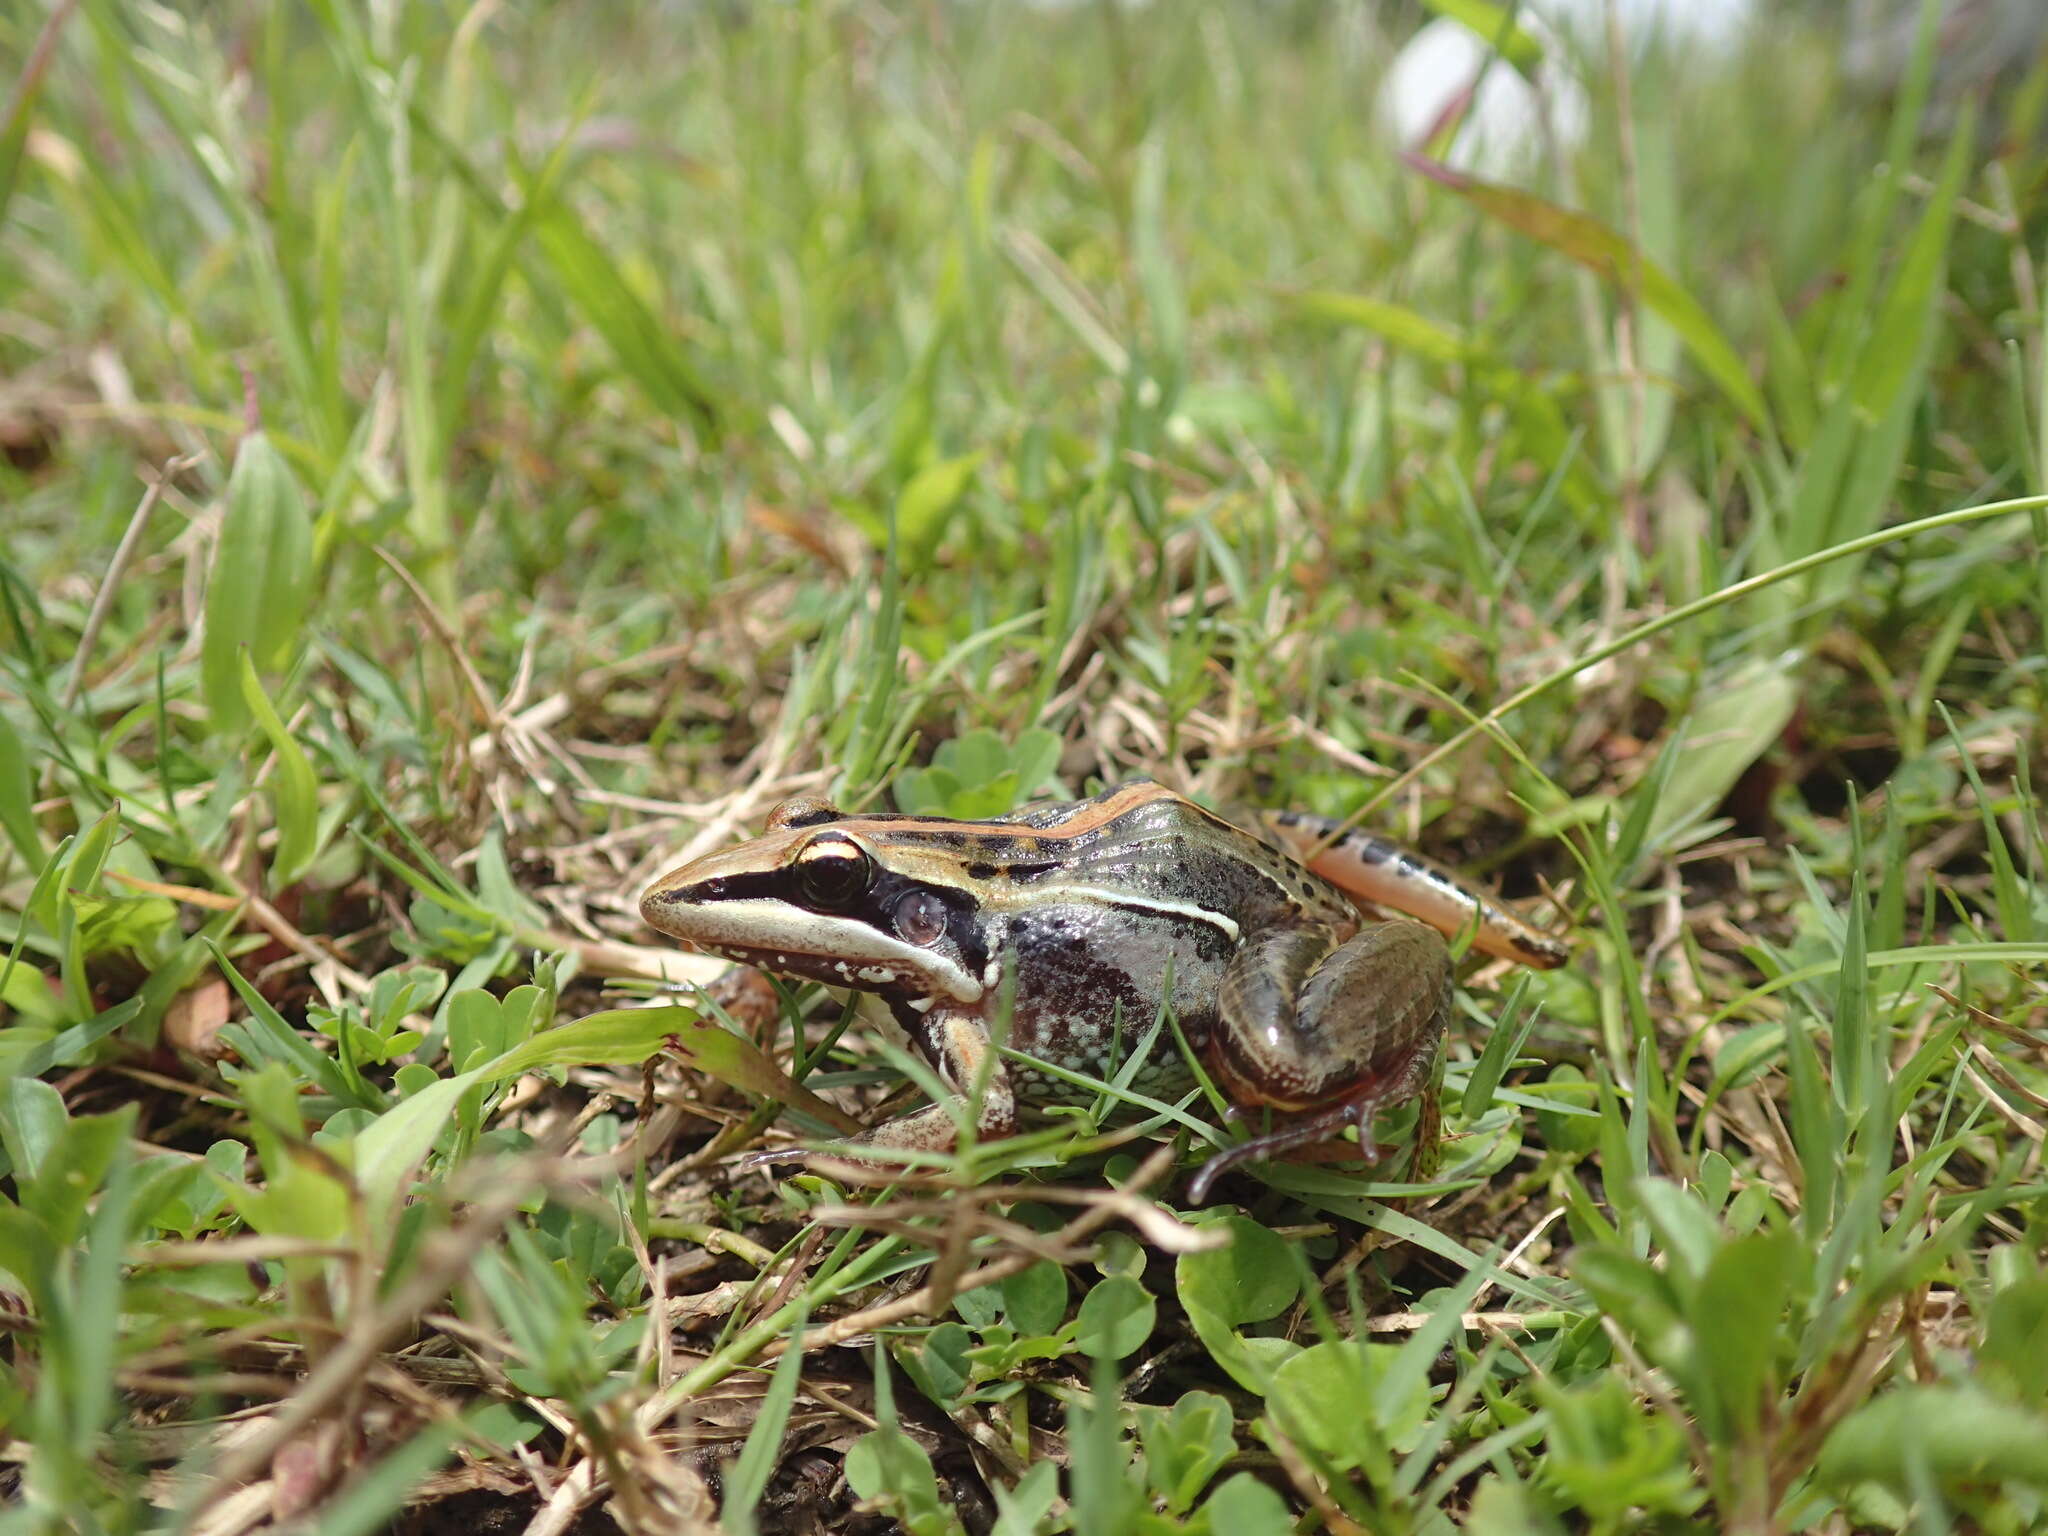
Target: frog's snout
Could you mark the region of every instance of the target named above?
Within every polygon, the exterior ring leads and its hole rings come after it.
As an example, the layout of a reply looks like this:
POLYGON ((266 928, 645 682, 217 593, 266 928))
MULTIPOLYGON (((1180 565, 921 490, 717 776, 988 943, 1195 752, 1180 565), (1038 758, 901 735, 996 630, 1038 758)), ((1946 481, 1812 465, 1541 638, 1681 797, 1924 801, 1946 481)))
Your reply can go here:
POLYGON ((643 920, 658 930, 683 938, 692 938, 695 922, 706 910, 733 899, 735 875, 729 855, 713 854, 672 870, 652 883, 642 894, 639 905, 643 920))
POLYGON ((720 909, 734 903, 775 894, 784 853, 780 839, 765 839, 706 854, 661 876, 644 891, 640 900, 641 916, 651 927, 691 941, 700 937, 699 928, 720 909))
POLYGON ((639 902, 639 909, 643 920, 650 926, 666 931, 669 923, 678 912, 694 904, 690 888, 677 882, 672 873, 658 880, 644 891, 639 902))
POLYGON ((678 871, 657 880, 642 893, 639 903, 640 916, 647 925, 659 931, 673 934, 684 921, 690 908, 695 905, 690 886, 679 882, 676 877, 678 871))

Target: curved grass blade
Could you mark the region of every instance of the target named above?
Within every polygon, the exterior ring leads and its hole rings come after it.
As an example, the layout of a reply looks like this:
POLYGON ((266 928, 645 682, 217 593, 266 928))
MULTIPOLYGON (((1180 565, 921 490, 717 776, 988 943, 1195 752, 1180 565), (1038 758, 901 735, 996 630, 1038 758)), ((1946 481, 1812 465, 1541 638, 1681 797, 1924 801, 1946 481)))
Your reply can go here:
POLYGON ((1487 215, 1575 261, 1615 288, 1639 293, 1644 303, 1678 333, 1702 370, 1756 428, 1769 428, 1767 405, 1737 353, 1698 301, 1675 279, 1618 232, 1590 217, 1520 190, 1472 178, 1426 156, 1409 153, 1402 158, 1413 169, 1466 199, 1487 215))

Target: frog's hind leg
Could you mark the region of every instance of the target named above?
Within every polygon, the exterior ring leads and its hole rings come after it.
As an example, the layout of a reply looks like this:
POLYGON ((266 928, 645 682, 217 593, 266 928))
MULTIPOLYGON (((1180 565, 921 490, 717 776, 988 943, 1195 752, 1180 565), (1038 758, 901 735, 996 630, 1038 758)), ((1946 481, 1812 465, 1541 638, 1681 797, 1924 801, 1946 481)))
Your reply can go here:
POLYGON ((1211 1066, 1235 1104, 1309 1113, 1307 1118, 1228 1150, 1205 1164, 1189 1192, 1199 1202, 1216 1176, 1231 1166, 1315 1139, 1350 1118, 1359 1123, 1361 1152, 1369 1160, 1377 1155, 1372 1126, 1378 1110, 1410 1100, 1427 1084, 1450 1016, 1451 961, 1441 934, 1421 923, 1397 920, 1368 926, 1340 945, 1326 927, 1281 928, 1247 942, 1226 971, 1219 989, 1219 1020, 1210 1045, 1211 1066))
POLYGON ((1479 952, 1542 969, 1556 968, 1568 961, 1570 952, 1563 940, 1538 928, 1513 909, 1421 855, 1375 835, 1358 830, 1340 831, 1338 822, 1294 811, 1266 812, 1262 819, 1269 839, 1321 877, 1372 907, 1403 913, 1426 922, 1449 938, 1473 929, 1473 945, 1479 952))

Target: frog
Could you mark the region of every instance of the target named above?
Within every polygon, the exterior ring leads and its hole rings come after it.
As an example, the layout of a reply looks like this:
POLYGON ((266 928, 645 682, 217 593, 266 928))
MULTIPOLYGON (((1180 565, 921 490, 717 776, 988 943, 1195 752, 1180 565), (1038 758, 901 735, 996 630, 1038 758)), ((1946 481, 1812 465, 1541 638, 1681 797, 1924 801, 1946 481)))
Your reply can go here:
POLYGON ((1215 1154, 1188 1187, 1198 1205, 1221 1173, 1357 1124, 1362 1158, 1377 1158, 1376 1119, 1425 1092, 1453 1012, 1453 940, 1465 935, 1478 952, 1546 970, 1566 963, 1568 944, 1445 868, 1384 838, 1303 811, 1265 811, 1252 831, 1151 779, 1132 779, 1078 800, 1041 803, 986 820, 843 810, 822 797, 795 797, 772 808, 761 836, 705 855, 656 879, 642 894, 640 913, 651 927, 702 951, 781 975, 877 995, 937 1075, 949 1096, 814 1153, 757 1153, 756 1162, 829 1157, 832 1169, 954 1149, 968 1109, 977 1140, 1000 1139, 1055 1105, 1087 1101, 1131 1053, 1156 1022, 1170 1015, 1188 1048, 1149 1049, 1128 1085, 1151 1098, 1186 1092, 1198 1060, 1238 1114, 1271 1110, 1278 1126, 1215 1154))

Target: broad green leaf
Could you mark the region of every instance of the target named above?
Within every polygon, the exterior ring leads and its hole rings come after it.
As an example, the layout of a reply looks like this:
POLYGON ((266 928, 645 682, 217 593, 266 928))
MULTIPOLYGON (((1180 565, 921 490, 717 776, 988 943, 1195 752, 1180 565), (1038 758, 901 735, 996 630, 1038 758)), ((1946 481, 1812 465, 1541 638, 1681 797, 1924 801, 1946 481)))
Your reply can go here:
POLYGON ((1068 1292, 1066 1275, 1060 1266, 1049 1261, 1040 1261, 1000 1282, 1006 1319, 1023 1336, 1049 1335, 1058 1329, 1065 1316, 1068 1292))
POLYGON ((477 851, 475 866, 475 892, 481 906, 510 929, 541 929, 547 926, 548 918, 519 887, 507 864, 502 833, 494 826, 485 835, 477 851))
POLYGON ((966 1391, 973 1379, 973 1365, 969 1358, 974 1342, 972 1333, 959 1323, 949 1321, 940 1324, 928 1333, 919 1349, 919 1363, 931 1391, 942 1404, 953 1403, 966 1391))
POLYGON ((1021 734, 1013 745, 1011 759, 1020 793, 1027 799, 1042 791, 1057 768, 1062 751, 1062 743, 1057 733, 1042 727, 1034 727, 1021 734))
POLYGON ((472 988, 453 994, 447 1004, 447 1057, 449 1065, 459 1074, 502 1056, 520 1042, 506 1038, 507 1010, 496 996, 481 988, 472 988))
POLYGON ((1157 1311, 1155 1300, 1135 1278, 1118 1275, 1100 1281, 1088 1292, 1077 1313, 1076 1341, 1081 1352, 1095 1358, 1117 1360, 1136 1352, 1152 1333, 1157 1311))
POLYGON ((446 1125, 454 1118, 465 1091, 490 1081, 488 1069, 481 1067, 430 1083, 411 1093, 353 1139, 353 1165, 357 1183, 375 1220, 386 1220, 414 1170, 425 1157, 446 1125))
POLYGON ((286 1153, 283 1166, 266 1166, 267 1181, 262 1187, 232 1184, 228 1196, 243 1219, 258 1232, 319 1242, 345 1241, 351 1227, 351 1197, 347 1185, 295 1148, 286 1153))
POLYGON ((242 700, 272 748, 275 767, 270 782, 278 840, 271 864, 269 888, 274 894, 295 884, 318 854, 318 815, 317 782, 312 766, 265 693, 249 653, 244 650, 240 658, 242 700))
POLYGON ((981 819, 1005 814, 1046 786, 1058 762, 1062 744, 1055 733, 1038 727, 1023 732, 1013 745, 991 729, 976 728, 939 744, 928 769, 907 769, 897 775, 892 791, 899 809, 913 814, 940 814, 962 819, 981 819))
POLYGON ((1202 1226, 1224 1225, 1232 1238, 1226 1247, 1181 1255, 1176 1262, 1176 1287, 1185 1312, 1209 1355, 1241 1385, 1262 1393, 1277 1366, 1300 1349, 1292 1341, 1276 1338, 1245 1338, 1236 1331, 1239 1326, 1272 1318, 1292 1304, 1299 1292, 1299 1270, 1281 1238, 1247 1217, 1231 1214, 1202 1226))
POLYGON ((1275 1369, 1266 1394, 1269 1415, 1289 1438, 1316 1448, 1335 1465, 1347 1469, 1386 1463, 1391 1452, 1407 1449, 1421 1433, 1427 1421, 1430 1388, 1426 1376, 1409 1376, 1399 1400, 1381 1409, 1377 1402, 1379 1384, 1395 1365, 1397 1346, 1340 1339, 1310 1346, 1275 1369))
POLYGON ((35 795, 26 752, 21 737, 6 714, 0 712, 0 828, 31 870, 42 868, 45 852, 33 811, 35 795))
POLYGON ((886 1425, 859 1437, 845 1454, 844 1469, 848 1483, 862 1499, 886 1501, 911 1536, 947 1536, 960 1529, 958 1519, 940 1493, 930 1458, 921 1446, 899 1428, 886 1425))
POLYGON ((1694 1405, 1712 1432, 1717 1417, 1722 1436, 1745 1437, 1754 1434, 1768 1399, 1777 1396, 1777 1356, 1790 1352, 1780 1320, 1803 1256, 1798 1239, 1788 1232, 1755 1233, 1723 1243, 1693 1291, 1689 1316, 1702 1345, 1695 1356, 1702 1386, 1709 1388, 1694 1405))
POLYGON ((31 966, 0 961, 0 1004, 40 1024, 54 1025, 62 1022, 64 1015, 58 999, 52 992, 49 977, 31 966))
POLYGON ((1602 1529, 1640 1529, 1642 1511, 1689 1515, 1705 1498, 1678 1427, 1633 1394, 1625 1381, 1608 1371, 1568 1390, 1549 1380, 1538 1380, 1537 1395, 1553 1420, 1547 1455, 1541 1463, 1545 1483, 1558 1487, 1569 1507, 1586 1512, 1602 1529))
POLYGON ((1819 1478, 1836 1487, 1867 1480, 1912 1497, 1926 1477, 1932 1476, 1943 1489, 2014 1483, 2048 1491, 2048 1414, 2023 1409, 1975 1386, 1918 1385, 1893 1388, 1858 1408, 1832 1431, 1816 1463, 1819 1478))
POLYGON ((1033 1463, 1013 1487, 1006 1489, 999 1483, 991 1484, 999 1515, 989 1536, 1036 1536, 1046 1529, 1059 1495, 1059 1465, 1052 1460, 1040 1460, 1033 1463))
POLYGON ((1247 1217, 1233 1214, 1200 1225, 1225 1227, 1231 1241, 1225 1246, 1180 1255, 1176 1264, 1177 1288, 1184 1305, 1199 1306, 1233 1325, 1263 1321, 1276 1316, 1293 1303, 1299 1293, 1299 1273, 1283 1240, 1265 1227, 1247 1217))
POLYGON ((1713 1259, 1721 1238, 1698 1197, 1677 1182, 1661 1177, 1647 1177, 1634 1181, 1637 1199, 1666 1253, 1665 1271, 1678 1295, 1689 1302, 1692 1289, 1713 1259))
POLYGON ((1521 1483, 1508 1480, 1511 1474, 1493 1473, 1481 1479, 1472 1497, 1464 1524, 1468 1536, 1567 1536, 1566 1526, 1550 1512, 1550 1502, 1521 1483))
MULTIPOLYGON (((1536 1110, 1537 1125, 1546 1147, 1562 1154, 1585 1154, 1597 1147, 1600 1137, 1600 1122, 1596 1114, 1570 1113, 1561 1108, 1536 1110)), ((1543 1098, 1565 1105, 1593 1106, 1599 1098, 1598 1084, 1587 1079, 1577 1066, 1567 1062, 1554 1067, 1546 1078, 1543 1098)))
POLYGON ((914 569, 922 566, 939 543, 951 515, 971 483, 985 455, 978 451, 935 462, 918 470, 905 485, 896 500, 895 527, 908 565, 914 569))
POLYGON ((11 1177, 20 1185, 34 1180, 51 1150, 62 1140, 69 1122, 66 1107, 57 1089, 35 1078, 10 1078, 0 1082, 0 1147, 4 1147, 11 1169, 11 1177))
POLYGON ((238 731, 250 718, 242 678, 244 648, 259 674, 276 672, 288 661, 300 638, 312 603, 314 570, 311 523, 301 492, 284 458, 264 432, 256 430, 242 440, 227 482, 224 511, 207 582, 201 668, 204 695, 215 733, 238 731))
POLYGON ((2038 1407, 2048 1407, 2048 1275, 2033 1273, 2006 1284, 1993 1296, 1985 1320, 1985 1346, 1979 1358, 1988 1369, 2008 1374, 2020 1391, 2038 1407))
POLYGON ((1690 1363, 1691 1334, 1685 1310, 1676 1288, 1663 1269, 1616 1246, 1585 1245, 1573 1255, 1572 1272, 1599 1305, 1639 1341, 1652 1345, 1658 1352, 1653 1363, 1680 1370, 1690 1363), (1669 1351, 1678 1352, 1675 1362, 1669 1351))
POLYGON ((93 1198, 109 1178, 133 1133, 138 1112, 133 1104, 107 1114, 78 1116, 58 1127, 48 1119, 47 1099, 28 1113, 39 1122, 23 1141, 26 1152, 32 1139, 38 1164, 33 1178, 16 1178, 16 1188, 21 1209, 40 1221, 51 1240, 60 1250, 75 1243, 91 1221, 93 1198))
POLYGON ((1202 1508, 1212 1536, 1291 1536, 1296 1527, 1294 1518, 1281 1496, 1252 1473, 1240 1471, 1225 1480, 1202 1508))

